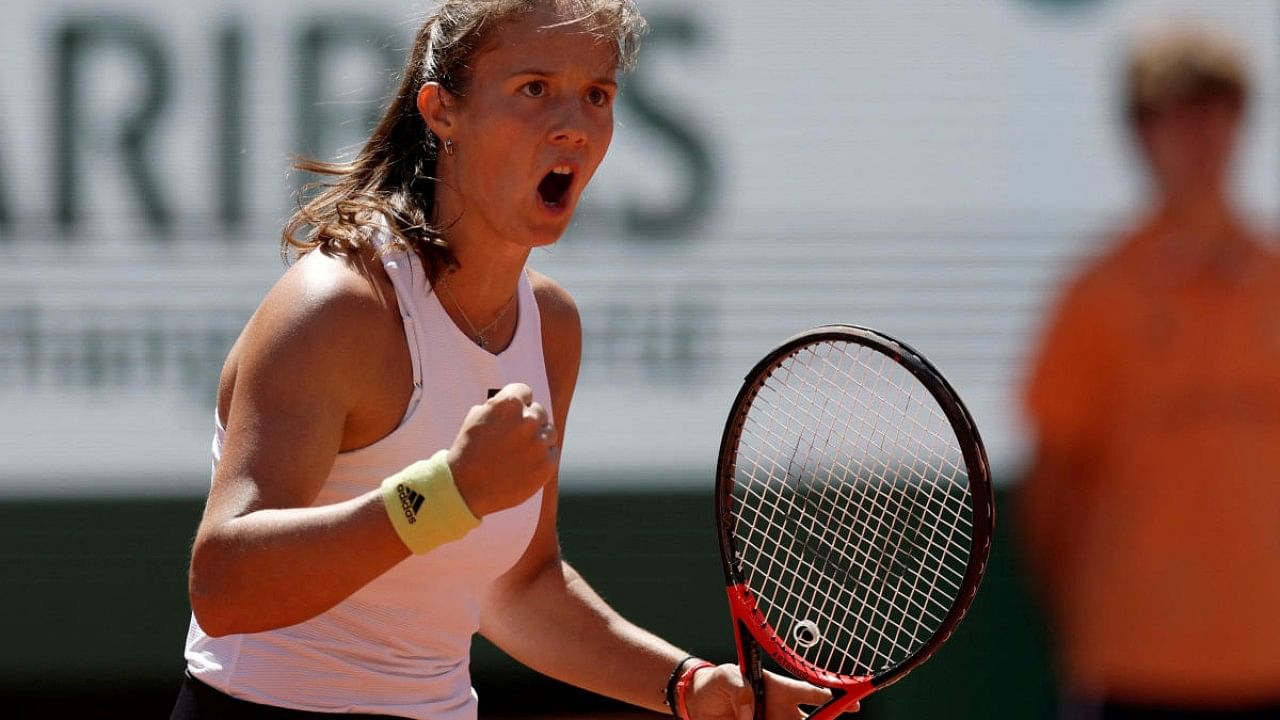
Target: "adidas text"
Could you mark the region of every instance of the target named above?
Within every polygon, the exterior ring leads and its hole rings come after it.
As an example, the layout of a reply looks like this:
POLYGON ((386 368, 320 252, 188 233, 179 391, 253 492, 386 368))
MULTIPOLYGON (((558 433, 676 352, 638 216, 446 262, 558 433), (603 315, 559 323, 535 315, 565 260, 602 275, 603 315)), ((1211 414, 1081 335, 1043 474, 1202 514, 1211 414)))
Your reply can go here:
POLYGON ((416 523, 416 515, 420 510, 425 498, 420 494, 403 484, 397 485, 397 491, 406 520, 411 524, 416 523))

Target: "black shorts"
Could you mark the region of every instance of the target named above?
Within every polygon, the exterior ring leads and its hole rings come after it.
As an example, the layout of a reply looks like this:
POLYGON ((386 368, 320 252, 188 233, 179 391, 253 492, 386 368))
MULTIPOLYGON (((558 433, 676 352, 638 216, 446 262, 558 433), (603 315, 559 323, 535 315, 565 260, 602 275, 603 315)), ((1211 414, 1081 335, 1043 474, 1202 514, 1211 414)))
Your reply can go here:
MULTIPOLYGON (((235 698, 193 678, 188 674, 185 678, 169 720, 285 720, 332 719, 339 714, 303 711, 259 704, 235 698)), ((388 719, 394 716, 361 714, 341 714, 342 718, 388 719)))

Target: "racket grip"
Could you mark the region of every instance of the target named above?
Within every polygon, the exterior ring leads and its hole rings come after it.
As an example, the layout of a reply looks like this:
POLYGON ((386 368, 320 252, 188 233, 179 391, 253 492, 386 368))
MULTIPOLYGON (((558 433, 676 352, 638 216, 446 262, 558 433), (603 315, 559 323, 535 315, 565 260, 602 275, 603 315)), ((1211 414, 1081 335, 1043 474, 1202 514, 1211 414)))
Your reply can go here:
POLYGON ((752 640, 748 628, 739 620, 736 624, 735 638, 737 646, 739 665, 743 678, 752 692, 754 703, 753 720, 766 720, 765 703, 765 685, 759 649, 752 640))

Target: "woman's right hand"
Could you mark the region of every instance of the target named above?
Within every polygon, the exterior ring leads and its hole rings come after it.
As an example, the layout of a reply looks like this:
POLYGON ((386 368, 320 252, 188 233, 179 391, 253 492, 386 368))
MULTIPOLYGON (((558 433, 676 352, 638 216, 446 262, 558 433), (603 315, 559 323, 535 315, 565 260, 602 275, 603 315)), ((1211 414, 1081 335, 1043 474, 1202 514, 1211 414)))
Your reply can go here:
POLYGON ((484 404, 471 407, 448 454, 448 464, 459 492, 475 516, 479 517, 517 505, 530 497, 553 478, 558 465, 559 451, 558 434, 546 409, 534 400, 532 388, 520 382, 506 385, 484 404))

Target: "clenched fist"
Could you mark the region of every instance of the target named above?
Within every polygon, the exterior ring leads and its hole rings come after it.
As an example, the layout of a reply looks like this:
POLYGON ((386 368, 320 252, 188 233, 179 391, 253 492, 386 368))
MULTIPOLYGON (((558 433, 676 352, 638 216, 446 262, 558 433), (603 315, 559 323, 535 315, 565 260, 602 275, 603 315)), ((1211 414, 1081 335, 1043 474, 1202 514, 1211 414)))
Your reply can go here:
POLYGON ((448 462, 457 488, 473 514, 479 517, 517 505, 527 499, 553 478, 558 462, 558 434, 545 407, 534 401, 532 389, 526 384, 514 383, 506 386, 483 404, 471 408, 448 454, 448 462))

